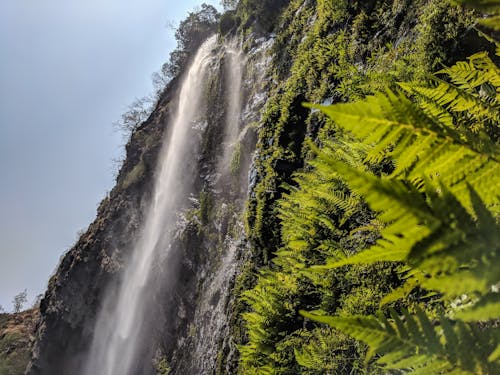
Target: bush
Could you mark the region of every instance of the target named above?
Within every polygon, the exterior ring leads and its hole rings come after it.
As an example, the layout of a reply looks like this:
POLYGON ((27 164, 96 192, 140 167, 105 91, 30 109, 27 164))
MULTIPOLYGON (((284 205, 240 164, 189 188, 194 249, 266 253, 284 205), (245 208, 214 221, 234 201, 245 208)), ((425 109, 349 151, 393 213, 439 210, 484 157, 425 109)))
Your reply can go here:
POLYGON ((238 25, 240 21, 240 20, 235 11, 227 11, 221 16, 219 24, 219 33, 222 35, 226 35, 235 30, 238 25))
POLYGON ((254 23, 265 31, 268 32, 272 32, 277 24, 277 21, 284 6, 288 5, 289 1, 285 0, 243 0, 240 4, 238 11, 248 27, 254 23))

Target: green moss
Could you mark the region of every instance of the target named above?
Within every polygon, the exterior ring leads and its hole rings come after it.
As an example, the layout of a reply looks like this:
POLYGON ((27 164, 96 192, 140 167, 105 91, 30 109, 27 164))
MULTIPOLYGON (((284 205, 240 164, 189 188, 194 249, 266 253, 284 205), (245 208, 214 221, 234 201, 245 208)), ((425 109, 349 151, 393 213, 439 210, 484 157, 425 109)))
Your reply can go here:
POLYGON ((143 161, 141 160, 138 164, 133 167, 131 171, 127 174, 123 181, 122 186, 123 189, 126 189, 144 177, 145 171, 145 165, 143 161))
POLYGON ((231 158, 230 167, 230 171, 232 175, 237 176, 239 173, 241 165, 241 144, 239 141, 234 147, 231 158))
POLYGON ((156 365, 156 374, 159 375, 169 375, 171 370, 169 365, 166 359, 164 358, 163 357, 156 365))
POLYGON ((212 196, 210 192, 206 191, 203 191, 200 193, 199 204, 200 202, 199 215, 202 225, 203 223, 204 225, 208 223, 212 216, 213 204, 212 196))

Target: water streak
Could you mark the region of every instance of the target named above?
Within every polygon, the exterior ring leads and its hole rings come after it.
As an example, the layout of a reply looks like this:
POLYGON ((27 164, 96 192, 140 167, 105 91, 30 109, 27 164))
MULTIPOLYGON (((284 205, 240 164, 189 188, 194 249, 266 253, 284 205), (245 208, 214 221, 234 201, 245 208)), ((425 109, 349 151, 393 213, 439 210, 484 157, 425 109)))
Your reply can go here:
POLYGON ((248 175, 254 143, 251 126, 259 118, 261 110, 267 99, 266 90, 268 58, 268 51, 272 45, 273 40, 263 40, 246 54, 241 51, 239 40, 228 40, 224 46, 223 62, 225 113, 221 152, 215 172, 218 177, 213 191, 219 211, 225 219, 230 230, 223 229, 223 225, 215 219, 216 235, 224 235, 222 242, 206 250, 213 255, 201 271, 205 276, 199 296, 193 321, 188 338, 181 338, 179 342, 180 352, 190 352, 181 356, 180 364, 174 368, 174 373, 185 374, 213 374, 217 372, 232 373, 234 369, 233 364, 237 361, 236 346, 230 324, 231 317, 234 312, 234 301, 233 289, 235 280, 249 254, 242 217, 249 181, 248 175))
POLYGON ((160 256, 164 257, 170 246, 178 212, 189 196, 196 174, 187 167, 197 153, 197 138, 193 124, 197 118, 199 108, 203 107, 202 102, 202 86, 211 62, 214 60, 213 50, 217 44, 216 37, 212 37, 200 47, 182 84, 179 97, 177 112, 169 126, 170 133, 166 138, 160 155, 152 201, 148 210, 139 240, 134 247, 130 261, 123 272, 122 281, 117 291, 111 291, 104 303, 98 316, 93 340, 84 375, 129 375, 137 372, 136 363, 142 361, 137 357, 143 350, 141 346, 151 333, 146 323, 148 310, 156 289, 151 280, 152 269, 160 256))
POLYGON ((232 284, 239 266, 238 259, 241 248, 241 241, 244 237, 244 228, 239 218, 246 188, 242 189, 246 182, 233 168, 235 153, 240 153, 240 130, 242 126, 241 114, 243 95, 242 81, 245 64, 245 57, 236 40, 227 42, 224 46, 224 67, 225 73, 224 97, 226 104, 226 109, 223 133, 222 154, 218 161, 216 173, 219 177, 218 187, 219 191, 218 197, 221 210, 231 216, 229 220, 234 222, 234 231, 240 234, 237 239, 227 235, 215 260, 216 266, 211 269, 204 286, 199 304, 196 309, 194 320, 194 325, 196 333, 190 373, 210 374, 214 372, 217 362, 217 358, 222 340, 229 336, 229 318, 227 312, 227 307, 232 289, 232 284), (230 203, 235 203, 235 198, 237 202, 236 208, 229 208, 230 203))
POLYGON ((242 88, 243 69, 245 64, 245 59, 243 53, 239 47, 237 41, 233 40, 225 44, 225 78, 226 82, 225 93, 227 107, 224 130, 223 153, 218 165, 218 171, 224 177, 228 177, 231 173, 231 165, 234 161, 235 153, 239 151, 239 135, 241 126, 242 88))

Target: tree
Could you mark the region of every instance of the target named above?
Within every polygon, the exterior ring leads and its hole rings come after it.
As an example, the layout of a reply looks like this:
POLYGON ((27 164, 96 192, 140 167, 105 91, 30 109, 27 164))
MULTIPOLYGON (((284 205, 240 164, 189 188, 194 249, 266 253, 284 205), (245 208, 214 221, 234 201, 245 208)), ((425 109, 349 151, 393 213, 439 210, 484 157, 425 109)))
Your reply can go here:
POLYGON ((187 18, 180 23, 175 34, 177 42, 177 47, 170 55, 170 60, 161 68, 161 73, 170 79, 180 73, 183 68, 191 56, 198 48, 203 41, 211 34, 216 32, 220 14, 215 7, 204 3, 201 7, 188 14, 187 18))
POLYGON ((221 4, 225 10, 233 10, 237 7, 238 3, 238 0, 221 0, 221 4))
POLYGON ((175 50, 170 53, 169 60, 163 64, 159 72, 154 73, 152 77, 153 85, 158 96, 161 93, 171 79, 181 73, 182 69, 184 68, 192 54, 196 51, 202 42, 212 33, 216 32, 220 17, 220 15, 216 8, 210 5, 202 4, 201 7, 196 9, 188 14, 187 18, 181 21, 175 33, 175 37, 177 41, 177 46, 175 50))
POLYGON ((27 301, 27 291, 26 289, 22 292, 21 292, 15 296, 14 297, 12 301, 13 305, 13 309, 15 313, 19 313, 22 309, 24 305, 27 301))
POLYGON ((238 7, 238 12, 244 20, 251 23, 255 22, 257 24, 267 32, 271 32, 276 25, 282 10, 285 6, 289 4, 289 0, 243 0, 238 7))
POLYGON ((114 126, 118 129, 123 131, 128 134, 135 130, 139 126, 147 119, 151 112, 152 99, 149 97, 144 97, 142 98, 136 98, 128 107, 126 112, 121 115, 121 120, 114 123, 114 126))

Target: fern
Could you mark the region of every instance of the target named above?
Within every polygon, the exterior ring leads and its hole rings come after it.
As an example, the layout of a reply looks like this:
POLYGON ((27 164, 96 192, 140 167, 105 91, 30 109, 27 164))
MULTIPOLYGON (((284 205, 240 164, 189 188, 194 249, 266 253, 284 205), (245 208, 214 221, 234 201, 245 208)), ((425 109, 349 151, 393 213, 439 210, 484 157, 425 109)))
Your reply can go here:
POLYGON ((304 330, 300 332, 302 337, 306 340, 306 344, 299 348, 295 348, 294 353, 298 364, 306 369, 315 371, 313 373, 341 374, 350 373, 349 369, 351 360, 352 343, 353 339, 341 334, 337 331, 328 327, 322 327, 316 329, 311 332, 304 330))
MULTIPOLYGON (((406 297, 416 288, 428 290, 441 298, 449 316, 433 320, 417 307, 415 316, 403 309, 403 319, 391 310, 391 318, 368 316, 336 317, 300 312, 307 318, 328 324, 368 344, 372 354, 378 353, 377 362, 389 369, 399 369, 418 374, 439 373, 494 374, 500 371, 498 332, 490 323, 480 330, 477 321, 490 322, 500 317, 500 299, 498 289, 500 282, 500 227, 498 220, 500 174, 497 145, 487 137, 478 138, 470 128, 481 122, 498 129, 500 119, 496 92, 485 95, 479 91, 486 85, 498 88, 500 70, 483 54, 471 56, 469 62, 441 71, 448 75, 453 84, 444 83, 428 88, 407 84, 400 86, 419 100, 417 105, 401 94, 389 92, 371 97, 362 102, 325 107, 313 106, 322 110, 339 125, 368 146, 365 163, 378 162, 390 157, 396 167, 386 175, 378 176, 361 166, 349 165, 328 152, 317 150, 317 163, 326 165, 346 182, 353 194, 363 198, 377 214, 377 219, 385 224, 375 245, 352 256, 327 260, 324 265, 311 267, 309 272, 320 274, 346 265, 371 264, 383 261, 404 262, 406 275, 401 286, 382 299, 381 307, 406 297)), ((478 127, 478 135, 484 130, 478 127)))
POLYGON ((322 316, 301 311, 302 315, 312 320, 327 324, 367 343, 370 347, 370 356, 378 352, 377 362, 384 365, 388 369, 401 369, 410 370, 415 374, 451 373, 456 374, 496 374, 500 372, 500 361, 488 359, 495 351, 499 336, 496 330, 481 330, 475 326, 459 322, 454 322, 444 317, 432 322, 422 310, 417 309, 415 315, 410 314, 407 310, 402 309, 403 316, 398 316, 395 311, 391 309, 391 320, 381 316, 355 316, 346 318, 322 316))
MULTIPOLYGON (((500 185, 500 175, 498 171, 498 147, 491 142, 481 147, 470 139, 464 140, 462 133, 441 123, 428 115, 411 101, 401 95, 390 93, 371 97, 361 103, 343 104, 327 107, 313 106, 322 110, 345 129, 350 131, 358 138, 367 144, 376 144, 369 152, 365 160, 369 162, 379 162, 388 156, 394 159, 396 167, 391 177, 403 178, 413 182, 416 186, 424 179, 435 181, 438 177, 452 192, 460 193, 457 198, 466 206, 470 206, 470 202, 462 183, 466 178, 469 183, 490 206, 497 202, 495 186, 500 185)), ((322 155, 325 159, 329 155, 322 155)))
POLYGON ((384 180, 345 166, 339 163, 336 167, 350 182, 351 187, 363 195, 372 208, 382 212, 379 219, 389 224, 381 232, 382 237, 376 245, 351 257, 316 268, 321 269, 335 268, 349 264, 356 264, 383 261, 406 261, 413 267, 430 276, 421 280, 421 284, 425 287, 455 296, 467 292, 489 293, 490 287, 500 281, 500 262, 498 258, 500 242, 500 227, 475 193, 470 190, 476 211, 477 220, 463 207, 453 195, 447 192, 428 194, 427 199, 410 186, 398 181, 384 180))
POLYGON ((471 322, 476 321, 488 321, 492 320, 497 319, 500 309, 500 295, 496 292, 492 292, 486 296, 476 301, 472 301, 472 307, 466 308, 459 311, 455 313, 455 317, 463 321, 471 322))
MULTIPOLYGON (((500 104, 499 100, 500 84, 500 76, 498 68, 484 51, 469 57, 467 62, 460 62, 449 68, 443 69, 437 73, 446 76, 452 83, 447 82, 434 77, 435 85, 428 87, 415 84, 409 84, 401 83, 400 85, 404 90, 418 98, 422 109, 429 115, 449 127, 455 127, 460 124, 467 125, 466 131, 478 134, 482 131, 486 131, 498 137, 498 122, 500 118, 500 104)), ((479 143, 481 139, 475 142, 479 143)))
POLYGON ((500 30, 500 1, 496 0, 453 0, 457 3, 462 4, 467 6, 478 10, 484 13, 488 13, 489 14, 487 18, 479 19, 478 22, 482 25, 488 28, 492 29, 496 31, 500 30))
MULTIPOLYGON (((244 373, 385 373, 397 370, 419 374, 500 374, 500 348, 495 321, 500 318, 500 261, 498 257, 500 240, 498 187, 500 183, 499 156, 499 69, 484 52, 437 73, 429 84, 402 83, 398 91, 386 91, 357 102, 327 106, 307 105, 326 114, 328 118, 315 143, 307 142, 305 168, 280 190, 285 190, 276 211, 280 224, 282 245, 268 270, 260 274, 256 287, 243 295, 251 311, 243 315, 248 329, 248 343, 241 348, 241 368, 244 373), (353 339, 365 342, 369 348, 365 369, 358 367, 367 347, 353 339), (297 319, 297 311, 307 318, 331 327, 297 319), (379 307, 385 309, 378 315, 359 315, 374 313, 379 307), (425 312, 419 309, 423 301, 428 304, 425 312)), ((491 11, 497 2, 463 1, 491 11)), ((285 159, 290 157, 288 150, 280 149, 272 157, 285 159)), ((266 185, 266 191, 279 189, 266 185)))

